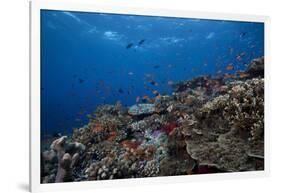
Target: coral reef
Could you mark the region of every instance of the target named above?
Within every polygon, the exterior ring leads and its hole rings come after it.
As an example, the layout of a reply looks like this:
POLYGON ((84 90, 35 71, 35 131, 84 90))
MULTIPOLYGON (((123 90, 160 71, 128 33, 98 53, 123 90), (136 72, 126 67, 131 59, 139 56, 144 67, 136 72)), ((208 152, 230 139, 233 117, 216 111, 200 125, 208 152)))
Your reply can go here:
POLYGON ((163 95, 145 103, 124 107, 119 101, 114 105, 103 105, 97 108, 94 116, 90 119, 88 124, 80 128, 74 129, 71 137, 64 136, 54 140, 49 149, 41 152, 41 163, 42 183, 129 178, 180 175, 202 174, 209 173, 263 170, 264 166, 264 63, 263 57, 252 61, 244 72, 239 72, 240 76, 232 78, 203 76, 174 84, 174 91, 172 95, 163 95))
POLYGON ((186 145, 187 151, 192 158, 199 161, 202 165, 211 165, 223 171, 238 171, 255 170, 260 169, 255 166, 255 161, 252 157, 263 157, 264 153, 263 151, 264 121, 264 96, 263 89, 264 83, 263 79, 253 79, 243 82, 235 82, 230 84, 228 93, 217 97, 207 103, 195 113, 195 124, 189 127, 189 120, 183 123, 182 129, 186 131, 183 132, 190 133, 186 140, 186 145), (255 152, 256 156, 251 156, 252 152, 255 152))

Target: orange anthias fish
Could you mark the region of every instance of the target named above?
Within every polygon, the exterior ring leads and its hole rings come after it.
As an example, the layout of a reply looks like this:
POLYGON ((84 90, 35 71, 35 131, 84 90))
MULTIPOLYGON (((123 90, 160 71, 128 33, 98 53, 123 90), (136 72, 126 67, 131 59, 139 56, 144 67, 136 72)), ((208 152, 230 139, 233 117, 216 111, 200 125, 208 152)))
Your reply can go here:
POLYGON ((243 78, 247 78, 249 75, 250 74, 242 73, 238 75, 240 76, 238 77, 243 78))
POLYGON ((231 74, 225 74, 224 77, 228 79, 234 78, 235 77, 231 74))
POLYGON ((143 99, 148 99, 150 98, 146 95, 141 98, 143 99))
POLYGON ((161 99, 161 95, 160 94, 155 97, 157 99, 161 99))
POLYGON ((241 78, 246 78, 250 75, 242 71, 238 71, 236 72, 240 79, 241 78))
POLYGON ((234 67, 231 63, 227 65, 226 70, 230 71, 234 69, 234 67))

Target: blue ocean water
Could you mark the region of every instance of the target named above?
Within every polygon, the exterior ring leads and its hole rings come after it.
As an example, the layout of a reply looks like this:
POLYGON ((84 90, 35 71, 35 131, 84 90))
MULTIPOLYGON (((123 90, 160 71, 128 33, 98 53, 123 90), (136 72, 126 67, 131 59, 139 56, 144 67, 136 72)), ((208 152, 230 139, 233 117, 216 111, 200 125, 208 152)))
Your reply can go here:
POLYGON ((264 27, 262 23, 173 18, 92 13, 61 11, 41 10, 41 135, 48 135, 56 133, 70 133, 73 128, 81 127, 88 122, 87 114, 93 113, 97 106, 104 104, 114 104, 120 100, 125 107, 135 104, 138 99, 144 96, 153 97, 153 90, 163 95, 172 93, 172 84, 178 81, 191 79, 197 76, 206 75, 217 76, 224 73, 234 73, 238 70, 243 70, 251 60, 264 55, 264 27), (229 71, 228 66, 233 66, 234 70, 229 71))

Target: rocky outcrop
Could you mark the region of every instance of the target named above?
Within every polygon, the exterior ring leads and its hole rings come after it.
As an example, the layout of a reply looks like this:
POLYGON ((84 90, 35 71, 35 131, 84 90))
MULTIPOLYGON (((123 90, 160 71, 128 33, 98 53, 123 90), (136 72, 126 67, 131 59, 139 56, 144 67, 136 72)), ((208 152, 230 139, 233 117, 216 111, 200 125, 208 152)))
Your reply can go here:
POLYGON ((250 76, 247 78, 252 78, 257 77, 264 78, 264 57, 262 57, 252 60, 248 67, 246 71, 245 72, 250 76))

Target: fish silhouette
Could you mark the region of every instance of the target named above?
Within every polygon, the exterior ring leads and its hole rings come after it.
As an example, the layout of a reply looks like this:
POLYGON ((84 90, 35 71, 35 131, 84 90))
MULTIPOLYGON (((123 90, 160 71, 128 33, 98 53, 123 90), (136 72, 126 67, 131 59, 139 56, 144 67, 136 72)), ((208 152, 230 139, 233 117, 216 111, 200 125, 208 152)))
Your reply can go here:
POLYGON ((78 80, 81 85, 85 80, 80 78, 78 80))
POLYGON ((150 84, 154 86, 158 86, 158 83, 152 80, 151 82, 150 80, 150 84))
POLYGON ((134 44, 133 43, 129 43, 126 47, 126 49, 130 49, 134 44))
POLYGON ((124 90, 121 88, 119 88, 118 91, 120 93, 124 93, 124 90))
POLYGON ((139 41, 138 45, 142 45, 145 41, 145 39, 143 39, 139 41))
POLYGON ((240 38, 243 38, 247 33, 248 32, 243 32, 240 34, 240 38))
POLYGON ((157 65, 154 65, 153 68, 155 69, 157 69, 161 66, 157 65))

